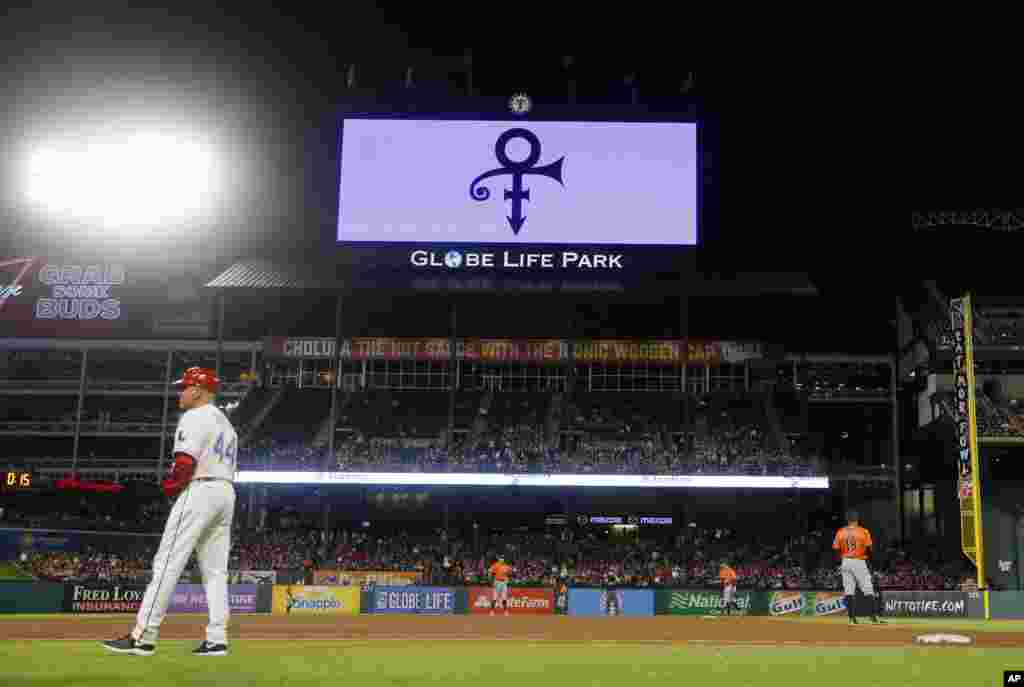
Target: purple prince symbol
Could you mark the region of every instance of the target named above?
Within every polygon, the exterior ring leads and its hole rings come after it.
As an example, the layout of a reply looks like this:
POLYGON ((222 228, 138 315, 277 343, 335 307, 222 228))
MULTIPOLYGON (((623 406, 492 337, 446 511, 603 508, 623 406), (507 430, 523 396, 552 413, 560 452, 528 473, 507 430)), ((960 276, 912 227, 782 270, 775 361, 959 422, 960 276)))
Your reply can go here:
POLYGON ((541 156, 541 145, 537 136, 529 130, 514 127, 500 135, 495 144, 495 156, 501 167, 485 172, 472 181, 470 188, 470 196, 477 201, 487 201, 490 197, 489 188, 477 185, 482 181, 491 177, 508 174, 512 176, 512 189, 506 189, 504 193, 505 200, 512 200, 511 215, 506 217, 514 233, 518 235, 527 217, 523 214, 522 201, 530 198, 529 188, 523 188, 523 175, 536 175, 545 176, 557 181, 564 186, 562 174, 563 157, 552 163, 539 167, 535 167, 541 156), (530 145, 530 154, 522 162, 513 162, 506 154, 506 146, 514 138, 524 138, 530 145))

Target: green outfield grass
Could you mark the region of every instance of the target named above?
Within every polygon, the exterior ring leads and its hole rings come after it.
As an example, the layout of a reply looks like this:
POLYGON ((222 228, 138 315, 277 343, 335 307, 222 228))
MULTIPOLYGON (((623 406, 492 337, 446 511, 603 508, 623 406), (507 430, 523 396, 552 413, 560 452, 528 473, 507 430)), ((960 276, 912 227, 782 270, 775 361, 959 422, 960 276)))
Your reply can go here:
POLYGON ((32 577, 21 572, 17 566, 11 562, 0 562, 0 580, 8 580, 29 581, 33 579, 32 577))
POLYGON ((323 640, 306 642, 238 641, 227 658, 198 658, 188 655, 195 643, 162 641, 154 658, 109 655, 95 642, 0 642, 0 685, 23 686, 41 685, 56 686, 144 685, 148 687, 169 687, 173 685, 278 687, 289 686, 357 685, 361 687, 420 685, 486 685, 490 687, 618 687, 665 684, 800 687, 913 687, 1002 685, 1002 670, 1024 665, 1024 650, 944 648, 830 649, 689 646, 666 644, 598 643, 594 644, 506 642, 360 642, 323 640))
MULTIPOLYGON (((974 632, 1024 633, 1024 620, 996 620, 960 619, 896 618, 885 618, 887 624, 897 626, 905 626, 920 629, 923 634, 932 631, 945 632, 951 631, 974 632)), ((843 624, 847 622, 846 616, 837 616, 829 619, 806 617, 800 617, 786 620, 793 622, 802 622, 819 623, 826 622, 843 624)), ((866 619, 860 618, 861 623, 869 623, 866 619)), ((1022 636, 1022 651, 1024 651, 1024 636, 1022 636)))

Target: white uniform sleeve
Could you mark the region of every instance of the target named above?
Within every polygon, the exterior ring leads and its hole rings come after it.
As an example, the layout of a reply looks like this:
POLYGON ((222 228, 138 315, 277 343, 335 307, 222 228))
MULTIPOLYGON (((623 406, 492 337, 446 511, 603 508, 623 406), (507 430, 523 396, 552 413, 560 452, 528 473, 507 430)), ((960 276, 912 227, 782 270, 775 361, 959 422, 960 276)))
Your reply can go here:
POLYGON ((176 430, 173 453, 186 453, 197 460, 200 458, 201 448, 205 443, 205 437, 203 437, 202 425, 194 413, 190 411, 183 414, 176 430))

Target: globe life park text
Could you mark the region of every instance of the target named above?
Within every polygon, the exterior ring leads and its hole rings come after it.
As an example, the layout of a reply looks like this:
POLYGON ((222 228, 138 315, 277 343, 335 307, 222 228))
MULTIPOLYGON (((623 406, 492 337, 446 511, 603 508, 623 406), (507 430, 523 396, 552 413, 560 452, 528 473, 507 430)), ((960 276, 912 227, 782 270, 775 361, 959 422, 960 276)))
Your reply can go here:
POLYGON ((623 255, 618 253, 592 253, 569 251, 546 253, 534 253, 515 251, 503 251, 499 254, 491 252, 463 252, 451 250, 444 253, 425 250, 415 250, 410 253, 410 263, 415 267, 444 267, 449 269, 470 268, 545 269, 603 270, 623 269, 623 255))

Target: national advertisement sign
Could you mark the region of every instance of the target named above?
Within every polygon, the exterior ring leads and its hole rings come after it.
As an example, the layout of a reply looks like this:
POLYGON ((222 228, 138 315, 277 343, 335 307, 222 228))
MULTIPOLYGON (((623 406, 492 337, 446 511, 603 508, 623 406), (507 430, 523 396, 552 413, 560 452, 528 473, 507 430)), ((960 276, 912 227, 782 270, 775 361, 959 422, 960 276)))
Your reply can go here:
POLYGON ((578 589, 574 588, 569 590, 568 605, 568 615, 577 616, 654 616, 655 592, 651 590, 629 589, 578 589))
POLYGON ((68 583, 64 585, 64 596, 63 611, 69 613, 138 613, 147 586, 130 584, 120 585, 98 582, 96 583, 68 583))
MULTIPOLYGON (((203 585, 193 584, 178 584, 172 597, 169 612, 174 613, 209 613, 209 608, 203 585)), ((228 585, 228 595, 230 613, 257 613, 257 588, 255 584, 228 585)))
POLYGON ((334 587, 315 585, 311 586, 297 585, 274 585, 272 597, 272 613, 276 615, 358 615, 360 611, 360 591, 358 587, 334 587))
MULTIPOLYGON (((724 604, 721 592, 706 590, 665 590, 658 593, 665 595, 668 602, 660 606, 664 612, 674 615, 722 615, 724 604)), ((742 615, 751 614, 756 592, 738 590, 736 594, 736 602, 742 615)))
MULTIPOLYGON (((554 591, 549 588, 523 588, 511 587, 509 591, 509 611, 511 615, 532 614, 554 614, 554 591)), ((473 586, 468 588, 468 605, 470 614, 488 614, 492 612, 504 612, 504 608, 495 608, 492 602, 494 592, 492 587, 473 586)))
POLYGON ((376 613, 393 613, 435 615, 446 615, 454 613, 456 601, 456 593, 454 589, 445 587, 404 586, 406 587, 376 587, 371 594, 372 602, 369 612, 376 613))

